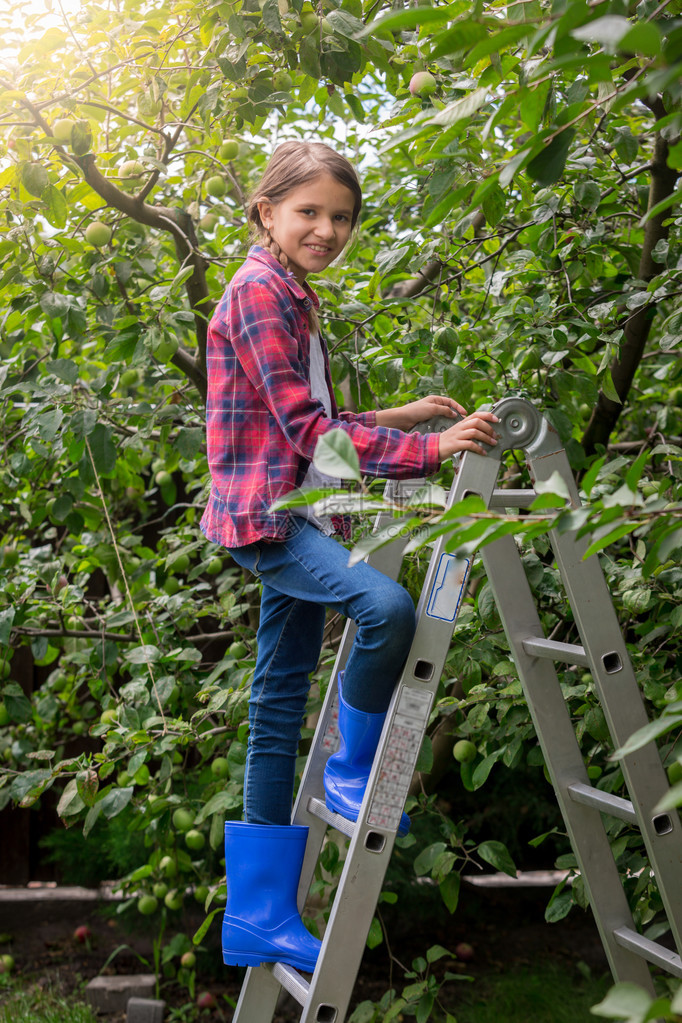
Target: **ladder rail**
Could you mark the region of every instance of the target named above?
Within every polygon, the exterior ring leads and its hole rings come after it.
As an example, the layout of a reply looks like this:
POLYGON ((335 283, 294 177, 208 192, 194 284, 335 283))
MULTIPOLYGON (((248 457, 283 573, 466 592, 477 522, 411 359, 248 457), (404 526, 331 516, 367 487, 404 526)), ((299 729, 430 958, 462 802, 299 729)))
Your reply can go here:
MULTIPOLYGON (((616 747, 620 747, 649 720, 601 566, 596 555, 583 560, 590 541, 576 538, 574 533, 561 534, 553 529, 549 537, 583 646, 590 655, 590 667, 597 695, 612 739, 616 747)), ((656 743, 652 740, 644 747, 619 761, 638 820, 651 866, 657 880, 660 893, 678 951, 682 952, 682 824, 676 811, 657 813, 653 809, 670 788, 656 743)), ((529 460, 534 479, 546 480, 557 470, 566 481, 573 500, 579 505, 579 498, 566 454, 562 451, 548 457, 529 460)))
POLYGON ((654 991, 648 967, 636 954, 618 944, 614 937, 614 929, 624 927, 636 929, 598 810, 573 801, 568 788, 577 783, 588 787, 589 779, 554 664, 528 654, 524 647, 524 637, 541 633, 542 629, 536 606, 513 537, 503 537, 482 549, 482 558, 488 579, 495 595, 499 612, 521 680, 527 703, 568 833, 594 912, 595 921, 614 977, 619 980, 634 980, 653 995, 654 991), (506 589, 514 593, 514 600, 498 599, 506 589))

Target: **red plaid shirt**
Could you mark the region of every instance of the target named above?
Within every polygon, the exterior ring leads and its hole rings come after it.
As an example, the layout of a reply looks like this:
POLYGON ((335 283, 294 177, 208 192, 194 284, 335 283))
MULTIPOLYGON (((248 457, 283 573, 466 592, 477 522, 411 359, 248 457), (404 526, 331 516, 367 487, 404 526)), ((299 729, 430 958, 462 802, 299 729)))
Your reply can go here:
POLYGON ((266 250, 255 245, 229 285, 209 323, 207 351, 208 392, 207 407, 207 448, 213 486, 200 526, 208 538, 227 547, 238 547, 263 539, 284 539, 288 532, 290 512, 270 512, 272 502, 302 484, 319 436, 331 429, 344 428, 355 445, 363 473, 376 477, 413 478, 434 473, 439 464, 437 434, 419 435, 376 426, 376 413, 339 413, 335 403, 326 349, 323 344, 326 376, 332 403, 332 418, 327 417, 321 404, 311 398, 309 377, 310 341, 308 314, 311 304, 318 305, 317 295, 306 285, 302 285, 266 250))

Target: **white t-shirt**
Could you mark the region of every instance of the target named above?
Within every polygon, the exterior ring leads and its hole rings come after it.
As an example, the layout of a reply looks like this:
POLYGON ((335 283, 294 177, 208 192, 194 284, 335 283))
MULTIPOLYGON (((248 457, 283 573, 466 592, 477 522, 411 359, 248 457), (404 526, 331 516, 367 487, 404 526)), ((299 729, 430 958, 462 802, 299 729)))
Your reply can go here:
MULTIPOLYGON (((311 333, 310 342, 310 387, 311 397, 322 404, 328 417, 331 417, 331 400, 325 374, 325 366, 320 338, 317 333, 311 333)), ((339 488, 342 481, 338 478, 329 476, 319 471, 311 461, 305 477, 299 489, 308 490, 326 488, 339 488)), ((292 508, 292 513, 305 518, 327 535, 331 535, 333 531, 330 516, 319 517, 315 515, 313 505, 292 508)))

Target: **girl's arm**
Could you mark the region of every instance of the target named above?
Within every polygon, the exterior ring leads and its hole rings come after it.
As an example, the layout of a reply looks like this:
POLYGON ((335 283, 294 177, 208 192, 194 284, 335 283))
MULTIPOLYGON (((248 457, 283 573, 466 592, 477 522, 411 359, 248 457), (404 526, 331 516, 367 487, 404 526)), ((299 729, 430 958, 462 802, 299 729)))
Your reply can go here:
POLYGON ((456 420, 467 415, 466 410, 453 399, 440 395, 431 395, 400 407, 376 411, 376 421, 377 425, 409 431, 418 424, 438 416, 443 416, 456 420))

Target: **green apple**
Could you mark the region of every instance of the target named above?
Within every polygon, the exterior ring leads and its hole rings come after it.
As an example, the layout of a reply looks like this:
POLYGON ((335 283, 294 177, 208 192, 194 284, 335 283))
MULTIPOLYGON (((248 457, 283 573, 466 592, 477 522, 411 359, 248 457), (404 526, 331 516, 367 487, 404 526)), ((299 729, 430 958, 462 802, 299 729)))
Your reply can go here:
MULTIPOLYGON (((219 156, 221 160, 228 161, 233 160, 239 155, 239 141, 232 139, 226 139, 221 146, 219 150, 219 156)), ((221 183, 223 180, 221 177, 220 179, 221 183)))
POLYGON ((224 178, 219 175, 213 175, 206 180, 206 191, 211 197, 218 198, 224 196, 227 191, 227 185, 224 178))
POLYGON ((10 954, 7 953, 0 955, 0 972, 10 973, 14 969, 15 963, 14 958, 10 954))
POLYGON ((153 353, 154 357, 160 362, 166 362, 170 361, 177 351, 179 346, 179 341, 175 338, 166 337, 154 348, 153 353))
POLYGON ((276 92, 289 92, 293 86, 293 80, 291 75, 287 71, 279 70, 273 76, 273 87, 276 92))
POLYGON ((10 724, 11 719, 8 711, 4 702, 0 702, 0 727, 5 727, 10 724))
POLYGON ((143 915, 147 916, 153 914, 156 910, 158 906, 158 900, 152 895, 147 894, 142 896, 138 899, 137 906, 139 912, 143 915))
POLYGON ((177 865, 175 860, 171 855, 166 855, 160 860, 159 867, 166 877, 174 877, 177 873, 177 865))
POLYGON ((185 808, 177 808, 172 815, 173 826, 180 832, 189 832, 193 825, 194 821, 194 816, 190 811, 185 808))
POLYGON ((205 885, 198 885, 194 891, 194 897, 196 901, 202 905, 204 905, 209 893, 209 888, 205 885))
POLYGON ((129 387, 138 382, 140 378, 140 374, 138 370, 133 368, 129 368, 122 373, 120 379, 121 386, 129 387))
POLYGON ((196 964, 196 957, 195 952, 189 951, 184 953, 181 957, 180 962, 182 967, 189 969, 193 968, 196 964))
POLYGON ((103 724, 113 724, 117 722, 118 718, 116 709, 112 708, 108 708, 103 711, 100 716, 100 722, 103 724))
POLYGON ((119 172, 119 177, 123 179, 131 179, 141 177, 145 172, 143 164, 138 160, 129 160, 120 165, 119 172))
POLYGON ((453 754, 456 760, 461 763, 471 762, 475 758, 478 750, 472 741, 464 739, 460 739, 455 745, 453 749, 453 754))
POLYGON ((244 657, 248 654, 248 647, 241 641, 235 641, 228 647, 228 654, 236 659, 240 659, 244 657))
POLYGON ((10 546, 3 547, 2 556, 2 565, 7 568, 17 566, 19 559, 19 552, 14 548, 10 546))
POLYGON ((413 74, 410 80, 409 86, 409 90, 412 95, 424 98, 428 98, 436 91, 437 83, 433 75, 427 71, 420 71, 413 74))
POLYGON ((157 485, 161 487, 168 486, 172 481, 172 477, 171 473, 166 470, 159 470, 155 475, 155 481, 157 485))
POLYGON ((184 573, 189 569, 190 561, 188 554, 183 553, 173 560, 173 570, 184 573))
POLYGON ((85 238, 87 242, 95 247, 102 247, 108 244, 112 236, 112 230, 108 225, 100 221, 92 221, 85 230, 85 238))
POLYGON ((209 561, 206 567, 207 572, 212 575, 217 575, 222 571, 223 565, 222 559, 217 556, 213 556, 209 561))
POLYGON ((182 907, 182 895, 176 890, 174 889, 169 891, 164 898, 164 902, 167 908, 173 911, 179 911, 182 907))
POLYGON ((670 785, 674 785, 681 781, 682 781, 682 761, 677 761, 667 766, 667 774, 670 785))
POLYGON ((70 143, 74 127, 74 121, 69 118, 59 118, 53 122, 52 129, 52 137, 61 143, 70 143))
POLYGON ((207 213, 199 221, 199 227, 204 231, 208 233, 214 231, 220 219, 215 214, 207 213))
POLYGON ((193 851, 198 851, 204 848, 205 842, 205 836, 199 831, 195 829, 190 829, 185 835, 185 842, 188 848, 193 851))
POLYGON ((157 882, 153 887, 153 894, 155 898, 160 899, 164 899, 169 889, 167 884, 163 882, 157 882))
POLYGON ((211 774, 217 779, 223 779, 227 777, 229 773, 229 763, 226 757, 216 757, 211 764, 211 774))
POLYGON ((181 584, 176 576, 171 575, 167 577, 163 585, 163 589, 168 596, 173 596, 180 590, 181 584))
POLYGON ((319 26, 319 18, 311 3, 305 1, 301 8, 300 17, 301 25, 305 34, 307 35, 313 32, 319 26))

